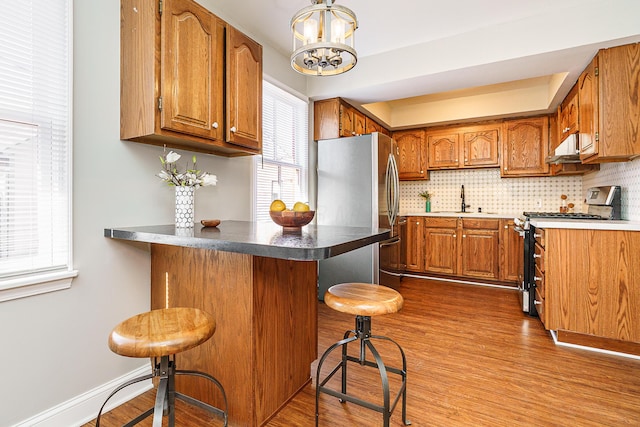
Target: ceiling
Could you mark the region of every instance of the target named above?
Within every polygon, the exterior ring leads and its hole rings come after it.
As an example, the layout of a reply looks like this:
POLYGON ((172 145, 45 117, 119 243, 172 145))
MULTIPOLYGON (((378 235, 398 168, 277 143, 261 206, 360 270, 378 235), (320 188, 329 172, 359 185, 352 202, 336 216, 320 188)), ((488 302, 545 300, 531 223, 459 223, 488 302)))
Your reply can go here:
MULTIPOLYGON (((470 105, 472 99, 478 106, 465 114, 472 116, 488 116, 527 114, 552 111, 564 97, 598 49, 640 40, 640 26, 636 23, 640 12, 640 3, 636 0, 410 0, 391 2, 380 0, 335 0, 338 4, 352 9, 358 18, 359 28, 356 33, 355 45, 359 59, 355 69, 342 75, 330 77, 306 77, 306 94, 314 100, 340 96, 365 109, 393 128, 410 127, 422 119, 407 118, 407 109, 444 111, 447 100, 456 99, 470 105), (504 107, 486 108, 488 99, 497 104, 506 103, 504 107), (513 100, 527 97, 523 106, 514 105, 513 100)), ((289 21, 296 11, 312 3, 308 0, 216 0, 214 8, 225 19, 278 52, 288 61, 292 45, 289 21)), ((444 122, 466 118, 444 117, 423 119, 428 122, 444 122)), ((452 103, 451 110, 459 110, 452 103)))

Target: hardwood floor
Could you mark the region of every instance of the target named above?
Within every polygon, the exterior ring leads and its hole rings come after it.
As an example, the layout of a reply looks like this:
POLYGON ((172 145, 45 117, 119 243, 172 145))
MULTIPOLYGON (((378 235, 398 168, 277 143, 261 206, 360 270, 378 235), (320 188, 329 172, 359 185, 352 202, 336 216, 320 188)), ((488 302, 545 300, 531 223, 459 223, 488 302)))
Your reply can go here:
MULTIPOLYGON (((520 312, 517 292, 510 290, 417 279, 405 279, 400 290, 406 300, 403 310, 396 314, 372 318, 372 333, 391 337, 403 347, 408 361, 408 419, 417 426, 640 426, 640 361, 571 348, 556 346, 537 318, 531 318, 520 312)), ((382 415, 353 404, 342 404, 332 397, 322 394, 320 402, 320 426, 382 426, 382 415)), ((306 387, 268 423, 269 427, 314 426, 315 387, 311 384, 306 387)), ((319 354, 342 337, 345 330, 353 328, 354 318, 319 305, 319 354)), ((351 369, 349 389, 367 399, 379 400, 379 378, 372 368, 351 369)), ((153 394, 149 392, 112 411, 103 421, 104 426, 120 425, 152 402, 153 394)), ((194 408, 188 415, 176 421, 179 426, 202 426, 211 421, 204 412, 194 408)), ((388 365, 399 366, 398 358, 392 347, 375 344, 388 365)), ((401 407, 399 405, 391 418, 391 426, 402 426, 401 407)), ((324 366, 329 370, 334 363, 326 362, 324 366)), ((315 383, 315 363, 311 370, 315 383)), ((212 425, 223 425, 217 419, 212 425)), ((392 381, 392 389, 399 381, 392 381)))

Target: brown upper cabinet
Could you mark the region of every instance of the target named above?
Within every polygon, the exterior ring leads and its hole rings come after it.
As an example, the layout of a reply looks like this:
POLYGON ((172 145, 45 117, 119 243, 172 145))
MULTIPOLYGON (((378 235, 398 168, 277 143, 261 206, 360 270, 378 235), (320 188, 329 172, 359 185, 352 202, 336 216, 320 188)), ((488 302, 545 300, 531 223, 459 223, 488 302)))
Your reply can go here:
MULTIPOLYGON (((569 163, 550 163, 550 173, 552 176, 567 175, 580 175, 599 170, 600 168, 599 164, 584 164, 580 162, 573 162, 569 163)), ((561 141, 559 140, 562 134, 561 129, 558 123, 558 115, 552 115, 549 116, 549 139, 550 155, 554 154, 555 150, 561 141)))
POLYGON ((493 167, 498 167, 498 151, 501 128, 501 123, 493 123, 480 125, 440 129, 427 129, 426 134, 428 149, 428 169, 447 169, 493 167))
POLYGON ((600 50, 581 75, 578 82, 580 129, 579 133, 580 157, 584 163, 595 163, 625 161, 632 159, 640 155, 640 44, 636 43, 600 50))
POLYGON ((162 5, 156 0, 121 0, 121 139, 229 156, 257 154, 261 153, 262 103, 262 47, 233 28, 207 10, 191 0, 165 0, 162 5))
POLYGON ((375 132, 379 132, 389 135, 389 131, 371 118, 365 115, 355 108, 340 98, 332 98, 314 102, 314 140, 332 139, 334 138, 355 136, 375 132))
POLYGON ((578 132, 579 128, 579 118, 578 107, 579 103, 578 98, 578 85, 576 84, 558 107, 557 112, 557 145, 551 145, 550 150, 552 151, 568 136, 578 132))
POLYGON ((374 120, 370 118, 367 116, 365 116, 365 133, 368 134, 375 132, 377 132, 390 136, 390 132, 385 128, 374 120))
POLYGON ((427 169, 427 158, 428 152, 425 137, 425 133, 424 129, 413 129, 393 132, 392 137, 396 141, 398 152, 398 170, 400 180, 425 180, 429 179, 429 173, 427 169))
POLYGON ((227 26, 226 46, 227 50, 226 73, 226 141, 261 152, 262 144, 262 46, 231 26, 227 26))
POLYGON ((502 144, 501 171, 501 177, 528 176, 549 176, 550 167, 545 161, 549 151, 549 122, 548 115, 528 118, 509 120, 504 120, 502 132, 503 138, 502 144))

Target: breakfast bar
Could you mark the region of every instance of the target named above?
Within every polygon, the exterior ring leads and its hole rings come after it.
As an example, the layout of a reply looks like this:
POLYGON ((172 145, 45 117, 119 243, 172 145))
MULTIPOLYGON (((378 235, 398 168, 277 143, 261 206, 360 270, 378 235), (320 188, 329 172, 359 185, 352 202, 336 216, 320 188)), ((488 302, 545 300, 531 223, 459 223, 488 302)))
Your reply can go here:
MULTIPOLYGON (((214 336, 202 345, 177 356, 178 369, 192 369, 206 372, 217 378, 225 388, 229 403, 229 426, 262 426, 311 380, 311 364, 317 357, 317 261, 328 258, 388 239, 391 231, 384 229, 307 225, 297 233, 286 232, 276 224, 239 221, 224 221, 216 227, 203 227, 197 224, 194 228, 181 229, 166 225, 104 229, 104 237, 149 244, 151 255, 151 309, 183 306, 199 308, 214 315, 217 326, 214 336)), ((213 387, 198 379, 178 377, 176 381, 177 389, 218 407, 221 398, 213 387)))

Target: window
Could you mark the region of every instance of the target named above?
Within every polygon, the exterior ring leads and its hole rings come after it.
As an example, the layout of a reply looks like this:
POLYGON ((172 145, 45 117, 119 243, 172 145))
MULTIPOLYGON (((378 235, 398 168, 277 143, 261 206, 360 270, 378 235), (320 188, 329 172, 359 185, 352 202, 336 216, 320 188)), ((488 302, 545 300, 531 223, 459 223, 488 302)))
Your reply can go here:
POLYGON ((70 124, 71 82, 71 39, 70 0, 25 0, 6 3, 0 18, 0 131, 0 301, 41 293, 70 286, 70 279, 75 273, 71 268, 70 208, 71 128, 70 124))
POLYGON ((263 155, 255 159, 256 172, 255 177, 254 217, 256 221, 269 220, 269 206, 273 200, 280 199, 291 209, 296 201, 308 202, 308 174, 308 102, 264 80, 263 85, 263 155))

